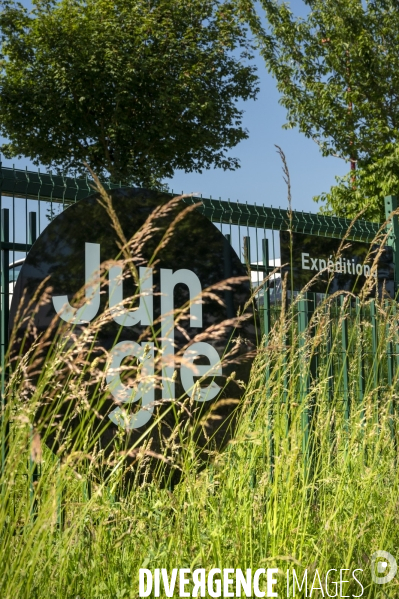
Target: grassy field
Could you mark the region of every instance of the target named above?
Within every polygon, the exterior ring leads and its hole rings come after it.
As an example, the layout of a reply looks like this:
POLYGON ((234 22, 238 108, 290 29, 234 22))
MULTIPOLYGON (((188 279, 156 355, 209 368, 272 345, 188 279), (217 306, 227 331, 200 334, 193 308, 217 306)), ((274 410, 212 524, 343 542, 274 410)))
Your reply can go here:
MULTIPOLYGON (((332 402, 328 391, 328 376, 320 377, 305 396, 298 395, 298 377, 306 375, 312 351, 323 343, 319 336, 307 336, 305 345, 284 352, 283 341, 291 325, 289 313, 276 321, 267 351, 260 349, 243 400, 243 409, 236 435, 223 452, 210 454, 208 467, 198 472, 195 450, 188 441, 178 465, 184 470, 183 479, 172 491, 153 482, 133 486, 128 493, 120 493, 120 477, 124 460, 102 481, 97 464, 106 459, 99 452, 88 462, 83 447, 77 447, 64 462, 57 459, 41 444, 40 431, 31 432, 29 411, 16 400, 20 394, 15 387, 8 392, 12 403, 12 442, 2 483, 3 495, 0 514, 1 546, 1 598, 103 598, 138 597, 138 570, 160 568, 252 568, 279 567, 279 584, 279 596, 287 596, 285 573, 288 568, 302 574, 307 567, 310 581, 316 570, 323 576, 332 568, 339 569, 359 569, 365 597, 397 597, 399 592, 395 580, 382 589, 370 581, 370 554, 379 548, 395 553, 399 543, 398 479, 396 437, 397 418, 389 408, 397 390, 397 383, 379 390, 379 415, 375 417, 375 392, 367 393, 361 406, 353 407, 348 421, 343 421, 339 390, 332 402), (311 407, 314 416, 309 448, 303 446, 303 413, 311 407), (42 474, 29 493, 27 463, 33 470, 37 461, 42 463, 42 474), (283 368, 293 376, 284 387, 283 368), (266 367, 270 378, 264 380, 266 367)), ((343 585, 342 596, 359 595, 360 587, 352 582, 343 585)), ((328 596, 325 590, 314 590, 311 596, 328 596)), ((25 382, 16 376, 12 384, 23 387, 25 382)), ((147 456, 137 456, 144 469, 147 456)), ((334 585, 328 591, 334 597, 334 585)))

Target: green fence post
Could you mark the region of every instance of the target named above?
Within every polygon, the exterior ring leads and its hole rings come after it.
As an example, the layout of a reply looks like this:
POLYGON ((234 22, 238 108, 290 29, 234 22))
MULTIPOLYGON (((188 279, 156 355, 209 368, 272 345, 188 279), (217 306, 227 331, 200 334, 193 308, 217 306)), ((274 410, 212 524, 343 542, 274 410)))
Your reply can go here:
POLYGON ((379 343, 378 336, 378 326, 376 305, 376 301, 373 299, 370 303, 371 330, 372 340, 372 359, 373 381, 373 389, 377 390, 376 404, 375 411, 375 419, 377 426, 379 423, 379 371, 378 348, 379 343))
POLYGON ((331 304, 326 302, 326 309, 328 321, 328 327, 327 346, 326 348, 327 352, 326 359, 327 363, 328 383, 328 394, 329 404, 331 408, 333 402, 334 396, 334 364, 332 359, 333 343, 333 328, 332 313, 331 304))
POLYGON ((6 367, 5 360, 8 344, 9 303, 9 253, 9 209, 3 208, 1 212, 1 308, 0 324, 1 328, 1 337, 0 341, 1 345, 0 353, 1 367, 1 463, 2 475, 4 475, 6 459, 7 459, 9 438, 9 416, 6 412, 7 407, 7 403, 5 395, 6 377, 6 367))
POLYGON ((364 367, 363 344, 364 341, 363 336, 364 333, 362 320, 363 312, 360 302, 359 297, 356 297, 356 329, 358 330, 360 337, 358 361, 358 402, 361 407, 360 417, 362 425, 364 425, 365 412, 364 407, 365 377, 364 367))
MULTIPOLYGON (((269 286, 270 288, 269 282, 263 286, 263 302, 264 333, 266 337, 266 342, 269 335, 271 326, 270 311, 270 293, 269 286)), ((269 248, 268 239, 262 239, 262 256, 263 266, 265 270, 265 277, 267 277, 269 270, 269 248)))
MULTIPOLYGON (((31 502, 31 517, 34 521, 37 517, 38 505, 37 486, 40 478, 41 464, 37 463, 37 459, 33 459, 30 457, 28 470, 29 474, 29 482, 31 502)), ((28 244, 33 245, 37 238, 37 216, 36 212, 29 212, 28 217, 28 244)))
POLYGON ((334 373, 333 350, 334 345, 333 328, 333 319, 335 316, 335 311, 330 302, 325 301, 325 307, 328 325, 328 331, 326 343, 326 370, 328 378, 327 390, 328 394, 328 410, 330 411, 331 425, 329 431, 329 441, 331 448, 335 447, 336 434, 335 427, 335 416, 333 419, 334 409, 334 373))
POLYGON ((308 337, 313 333, 309 329, 310 320, 315 308, 315 293, 307 293, 298 302, 298 324, 299 348, 301 357, 299 366, 300 370, 299 375, 299 391, 301 410, 302 440, 302 449, 304 461, 304 469, 305 481, 310 477, 312 470, 313 455, 312 454, 313 441, 311 438, 311 431, 312 407, 309 402, 309 396, 312 378, 315 374, 315 357, 310 358, 307 352, 308 348, 308 337))
MULTIPOLYGON (((263 319, 265 339, 265 344, 267 345, 271 327, 270 318, 270 298, 269 283, 266 283, 263 288, 263 319)), ((268 431, 270 460, 270 471, 269 475, 272 482, 274 475, 275 445, 273 431, 273 408, 270 404, 268 419, 268 431)), ((265 270, 265 276, 267 276, 269 267, 269 250, 268 241, 266 238, 262 240, 262 256, 263 266, 265 270)), ((268 383, 270 376, 270 367, 268 358, 266 356, 266 367, 265 374, 266 380, 268 383)), ((268 399, 270 402, 270 393, 268 399)))
POLYGON ((349 367, 348 344, 348 325, 347 318, 345 313, 348 302, 345 296, 340 295, 340 304, 341 312, 340 310, 341 326, 341 344, 342 366, 343 402, 344 400, 344 420, 347 433, 349 429, 350 407, 349 382, 349 367))
MULTIPOLYGON (((395 294, 396 294, 399 282, 399 243, 396 241, 399 240, 399 222, 398 215, 394 215, 387 226, 388 237, 387 240, 387 245, 393 248, 394 266, 395 294)), ((398 200, 397 196, 392 195, 385 197, 385 216, 387 220, 392 212, 398 209, 398 200)))
MULTIPOLYGON (((399 240, 399 222, 398 215, 394 215, 388 224, 387 229, 388 234, 387 245, 393 248, 394 270, 394 285, 395 301, 396 299, 399 283, 399 243, 396 242, 399 240)), ((393 352, 393 341, 388 338, 388 384, 391 386, 397 375, 395 372, 393 352)), ((398 209, 398 200, 397 196, 387 196, 385 199, 385 216, 387 220, 391 213, 398 209)), ((394 421, 395 406, 393 388, 391 394, 390 414, 392 415, 390 422, 391 435, 394 441, 396 440, 394 421)), ((398 344, 395 342, 396 364, 398 360, 398 344)), ((396 317, 396 305, 393 309, 396 317)))
MULTIPOLYGON (((394 384, 393 393, 398 384, 399 368, 399 334, 395 326, 392 343, 393 352, 394 350, 393 361, 394 384)), ((395 460, 395 464, 397 463, 398 455, 398 442, 396 432, 396 426, 394 426, 394 438, 395 460)), ((397 306, 395 301, 392 307, 392 313, 393 319, 396 324, 397 321, 397 306)), ((397 402, 392 401, 392 406, 394 415, 396 411, 397 402)))
MULTIPOLYGON (((393 350, 393 343, 390 334, 391 334, 389 324, 386 324, 386 335, 387 373, 387 377, 389 396, 389 406, 388 410, 389 416, 389 426, 392 440, 395 441, 395 429, 394 416, 395 410, 394 387, 395 373, 394 369, 393 350)), ((390 314, 390 306, 387 299, 385 302, 385 309, 386 313, 390 314)))

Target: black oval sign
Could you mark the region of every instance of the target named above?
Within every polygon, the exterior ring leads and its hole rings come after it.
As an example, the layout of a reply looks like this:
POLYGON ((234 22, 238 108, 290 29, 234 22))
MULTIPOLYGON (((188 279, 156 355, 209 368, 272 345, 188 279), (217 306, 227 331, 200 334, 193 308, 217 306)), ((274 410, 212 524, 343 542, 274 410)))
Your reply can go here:
MULTIPOLYGON (((34 327, 19 323, 13 349, 20 352, 24 335, 23 353, 27 351, 38 336, 49 344, 60 332, 71 339, 70 346, 77 345, 81 334, 91 365, 96 359, 105 380, 90 380, 90 368, 83 366, 82 388, 93 411, 92 428, 93 439, 110 452, 123 436, 123 448, 129 450, 151 439, 151 452, 174 458, 168 442, 179 421, 193 435, 199 448, 220 447, 231 437, 236 405, 249 378, 252 359, 257 343, 258 329, 251 301, 250 281, 245 268, 220 231, 200 212, 165 194, 138 189, 111 191, 112 205, 107 205, 98 193, 69 207, 47 226, 30 251, 22 268, 15 288, 11 309, 10 328, 15 324, 19 305, 31 311, 34 327), (38 305, 40 289, 49 289, 38 305), (80 300, 74 297, 82 289, 80 300), (81 333, 92 330, 90 337, 81 333)), ((46 419, 44 407, 37 412, 47 428, 48 445, 59 447, 63 440, 81 424, 81 413, 75 409, 76 398, 69 396, 62 404, 63 425, 62 434, 53 419, 46 419)), ((44 344, 34 369, 47 359, 44 344)), ((78 372, 82 353, 80 347, 72 371, 78 372)), ((68 368, 60 376, 65 385, 68 368)))

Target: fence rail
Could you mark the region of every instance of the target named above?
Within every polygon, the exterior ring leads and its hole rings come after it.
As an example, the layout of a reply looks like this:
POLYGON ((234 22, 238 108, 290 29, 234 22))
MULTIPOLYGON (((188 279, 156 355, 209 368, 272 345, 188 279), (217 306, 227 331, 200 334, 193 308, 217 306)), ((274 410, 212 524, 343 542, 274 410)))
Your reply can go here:
MULTIPOLYGON (((203 205, 202 212, 215 223, 221 223, 270 229, 288 229, 291 221, 294 231, 339 238, 346 234, 352 222, 348 219, 296 211, 292 211, 292 222, 288 210, 261 205, 256 205, 256 201, 249 203, 232 202, 208 198, 201 198, 203 205)), ((1 167, 0 189, 3 196, 59 203, 68 203, 80 200, 92 193, 92 182, 90 178, 76 178, 65 176, 1 167)), ((359 220, 354 223, 349 238, 357 239, 368 242, 373 240, 379 229, 378 224, 359 220)), ((116 184, 103 180, 103 184, 106 189, 113 189, 123 187, 122 183, 116 184)), ((197 202, 198 198, 193 198, 191 202, 197 202)))

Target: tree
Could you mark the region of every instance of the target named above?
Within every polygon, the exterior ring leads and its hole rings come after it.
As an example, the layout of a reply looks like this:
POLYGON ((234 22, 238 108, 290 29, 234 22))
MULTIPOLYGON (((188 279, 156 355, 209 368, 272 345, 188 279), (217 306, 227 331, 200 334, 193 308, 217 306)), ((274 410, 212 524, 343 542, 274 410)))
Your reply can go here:
POLYGON ((9 140, 0 148, 7 158, 24 154, 38 164, 64 171, 85 172, 84 161, 99 175, 130 184, 148 186, 172 175, 175 169, 199 170, 213 166, 235 170, 239 161, 227 155, 227 151, 248 135, 242 126, 242 110, 237 109, 236 100, 254 99, 258 90, 255 69, 250 61, 252 49, 246 35, 246 28, 238 19, 236 7, 228 0, 59 0, 36 0, 31 14, 19 3, 2 0, 0 18, 1 43, 0 104, 0 133, 9 140))
POLYGON ((282 104, 287 110, 286 128, 298 127, 300 131, 317 143, 324 156, 337 156, 351 164, 350 172, 343 178, 337 178, 338 185, 317 198, 327 200, 327 211, 343 216, 352 217, 366 207, 365 219, 382 220, 384 213, 383 195, 399 192, 399 12, 396 0, 304 0, 309 10, 306 18, 296 18, 287 5, 273 0, 260 0, 268 21, 267 27, 263 28, 250 0, 242 0, 242 6, 260 43, 260 48, 268 69, 276 78, 282 104))

